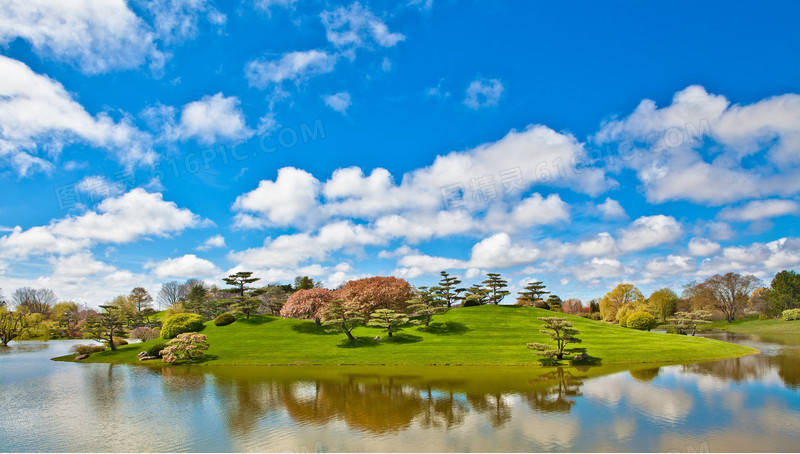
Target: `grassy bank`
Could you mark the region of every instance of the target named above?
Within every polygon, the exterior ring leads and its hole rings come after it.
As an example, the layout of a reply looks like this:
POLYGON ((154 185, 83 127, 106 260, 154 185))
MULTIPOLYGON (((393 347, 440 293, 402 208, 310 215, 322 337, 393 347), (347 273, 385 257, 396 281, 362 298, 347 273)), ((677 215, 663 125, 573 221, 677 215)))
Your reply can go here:
POLYGON ((766 320, 752 319, 746 319, 736 320, 729 324, 724 320, 711 323, 704 326, 704 330, 719 330, 736 333, 762 335, 777 335, 800 336, 800 321, 790 321, 770 319, 766 320))
MULTIPOLYGON (((348 342, 344 334, 318 326, 314 322, 267 316, 255 316, 220 328, 209 322, 203 332, 208 338, 210 347, 202 364, 233 365, 298 365, 302 364, 327 365, 539 365, 534 353, 525 347, 527 342, 549 342, 549 338, 539 332, 542 324, 536 317, 562 315, 541 309, 526 307, 484 306, 456 309, 435 318, 430 329, 410 326, 393 338, 379 342, 371 340, 375 335, 385 336, 376 328, 357 327, 352 333, 359 338, 356 343, 348 342)), ((756 353, 751 347, 696 337, 636 331, 578 317, 566 316, 574 323, 590 356, 605 365, 616 364, 682 362, 732 357, 756 353)), ((138 363, 137 353, 163 340, 155 340, 93 355, 84 362, 123 363, 138 363)), ((73 354, 57 359, 72 360, 73 354)))

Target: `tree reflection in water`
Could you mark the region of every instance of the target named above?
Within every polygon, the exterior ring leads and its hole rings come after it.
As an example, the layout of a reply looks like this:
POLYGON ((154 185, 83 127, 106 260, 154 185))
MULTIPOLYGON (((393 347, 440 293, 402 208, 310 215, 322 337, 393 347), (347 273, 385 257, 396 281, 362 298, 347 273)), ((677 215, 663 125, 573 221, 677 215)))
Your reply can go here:
POLYGON ((540 391, 526 393, 523 397, 527 402, 531 409, 547 412, 555 412, 568 413, 575 403, 575 400, 569 398, 582 395, 580 388, 583 383, 582 379, 574 376, 572 372, 565 371, 561 366, 554 371, 537 378, 531 382, 546 383, 554 382, 554 384, 540 391))

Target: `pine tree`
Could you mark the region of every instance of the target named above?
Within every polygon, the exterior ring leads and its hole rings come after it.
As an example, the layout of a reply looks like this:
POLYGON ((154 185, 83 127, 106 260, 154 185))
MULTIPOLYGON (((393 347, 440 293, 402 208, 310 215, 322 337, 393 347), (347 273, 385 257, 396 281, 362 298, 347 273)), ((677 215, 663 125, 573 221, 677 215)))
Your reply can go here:
POLYGON ((441 271, 442 278, 440 281, 438 286, 433 288, 433 289, 441 298, 446 304, 447 308, 451 308, 453 304, 464 298, 459 295, 467 289, 456 287, 462 282, 454 276, 450 276, 446 271, 441 271))
POLYGON ((581 343, 581 339, 578 338, 579 331, 573 328, 572 323, 565 318, 553 317, 539 317, 538 319, 545 322, 544 328, 539 331, 548 335, 556 344, 555 348, 551 345, 539 343, 528 343, 526 347, 538 351, 540 355, 551 358, 554 357, 558 360, 562 360, 565 350, 565 346, 570 343, 581 343))
POLYGON ((441 313, 446 312, 448 308, 442 306, 442 300, 438 299, 434 289, 430 289, 424 286, 420 286, 417 290, 415 297, 408 301, 408 308, 412 316, 421 317, 421 320, 412 321, 412 323, 420 323, 428 327, 432 316, 441 313))
POLYGON ((518 292, 517 305, 526 306, 534 306, 541 307, 542 303, 544 303, 543 296, 551 292, 544 290, 545 286, 542 281, 534 281, 527 284, 522 290, 518 292))
POLYGON ((489 289, 488 302, 497 305, 505 296, 511 293, 508 291, 504 290, 507 286, 507 281, 500 278, 500 273, 487 273, 488 278, 482 282, 489 289))
POLYGON ((261 279, 252 277, 253 272, 248 272, 242 271, 228 276, 227 278, 223 278, 224 282, 233 287, 224 291, 234 294, 233 301, 233 305, 244 314, 248 320, 249 315, 257 310, 261 306, 261 301, 257 296, 264 292, 260 289, 252 289, 246 285, 252 283, 261 279))

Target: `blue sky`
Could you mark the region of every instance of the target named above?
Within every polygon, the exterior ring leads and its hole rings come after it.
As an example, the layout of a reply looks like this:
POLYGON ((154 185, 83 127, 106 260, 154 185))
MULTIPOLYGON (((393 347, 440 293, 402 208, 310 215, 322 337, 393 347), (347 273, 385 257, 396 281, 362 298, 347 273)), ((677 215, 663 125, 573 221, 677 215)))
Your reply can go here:
POLYGON ((266 282, 287 282, 304 273, 333 287, 360 276, 394 274, 421 286, 435 282, 442 268, 470 283, 481 281, 485 272, 501 272, 515 289, 536 278, 560 296, 590 299, 625 281, 650 291, 729 271, 752 273, 768 281, 775 272, 800 265, 800 177, 800 35, 797 2, 748 3, 498 2, 483 1, 333 2, 294 0, 157 0, 152 2, 111 0, 1 0, 0 9, 0 287, 6 295, 21 286, 52 287, 61 298, 96 305, 141 284, 155 293, 161 282, 197 277, 215 283, 233 270, 252 270, 266 282))

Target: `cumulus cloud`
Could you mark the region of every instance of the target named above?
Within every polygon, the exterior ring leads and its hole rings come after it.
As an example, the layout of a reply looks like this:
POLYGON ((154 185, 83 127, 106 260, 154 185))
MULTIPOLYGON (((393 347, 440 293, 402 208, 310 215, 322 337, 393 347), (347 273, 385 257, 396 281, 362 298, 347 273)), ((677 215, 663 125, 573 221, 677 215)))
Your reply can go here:
POLYGON ((351 95, 347 92, 340 92, 338 93, 324 96, 323 99, 326 105, 335 111, 343 114, 347 114, 346 113, 351 104, 351 95))
POLYGON ((253 133, 246 125, 246 121, 240 107, 240 101, 236 96, 225 97, 221 92, 211 96, 205 96, 199 100, 188 103, 183 107, 176 133, 177 138, 184 140, 194 138, 203 143, 210 144, 222 139, 230 140, 247 138, 253 133))
POLYGON ((723 96, 710 94, 701 86, 691 86, 675 94, 670 106, 658 108, 654 101, 645 99, 628 117, 607 122, 593 138, 598 143, 630 141, 644 146, 626 154, 635 158, 620 161, 636 170, 638 177, 643 184, 649 201, 658 203, 670 200, 683 200, 716 205, 759 196, 796 194, 800 189, 800 181, 790 175, 796 174, 800 160, 800 95, 788 94, 765 99, 745 106, 733 105, 723 96), (766 166, 744 166, 743 159, 753 155, 763 156, 766 166), (702 144, 712 142, 720 146, 703 148, 702 144))
POLYGON ((221 235, 217 234, 219 235, 214 235, 205 240, 201 245, 197 247, 197 250, 206 251, 215 248, 221 248, 226 246, 225 238, 221 235))
POLYGON ((497 105, 504 91, 504 87, 502 83, 499 79, 476 79, 471 82, 467 89, 463 103, 468 107, 475 110, 485 107, 497 105))
POLYGON ((628 217, 624 209, 618 201, 607 197, 603 203, 597 205, 597 208, 601 214, 602 218, 605 220, 612 220, 627 219, 628 217))
POLYGON ((613 255, 617 250, 616 241, 608 232, 600 232, 594 239, 582 241, 576 246, 575 251, 579 254, 585 256, 606 256, 613 255))
MULTIPOLYGON (((156 35, 150 27, 130 9, 124 0, 74 0, 65 2, 60 0, 5 0, 0 11, 0 44, 7 44, 15 39, 20 38, 30 43, 34 51, 40 56, 66 62, 75 66, 83 72, 89 74, 103 73, 116 69, 126 69, 135 68, 149 61, 152 66, 158 68, 162 65, 165 57, 157 48, 155 43, 156 35)), ((5 73, 7 69, 0 69, 0 74, 5 73)))
POLYGON ((699 257, 703 257, 715 254, 720 251, 721 247, 719 244, 708 239, 695 237, 691 239, 688 245, 688 250, 690 255, 699 257))
POLYGON ((686 275, 696 270, 696 262, 694 258, 685 256, 673 255, 671 254, 666 257, 660 257, 652 259, 645 264, 645 276, 653 278, 658 278, 675 275, 686 275))
POLYGON ((486 268, 501 269, 533 263, 541 255, 541 251, 532 245, 521 242, 517 242, 513 243, 509 235, 505 233, 498 233, 481 241, 472 247, 470 265, 476 268, 486 268))
POLYGON ((237 210, 257 213, 264 216, 271 223, 277 225, 289 225, 313 215, 320 189, 320 184, 313 175, 305 171, 291 167, 286 167, 278 170, 278 176, 275 181, 262 180, 255 190, 239 196, 235 201, 233 207, 237 210))
POLYGON ((127 117, 116 121, 103 112, 93 116, 86 111, 59 82, 34 72, 26 64, 0 55, 0 161, 15 168, 20 175, 24 176, 35 170, 51 170, 54 164, 47 158, 57 157, 64 145, 80 143, 110 152, 115 159, 126 165, 139 165, 152 164, 157 157, 150 145, 150 137, 137 129, 127 117))
POLYGON ((732 221, 755 221, 789 215, 796 215, 800 210, 800 205, 796 202, 792 200, 771 199, 769 200, 761 200, 748 202, 742 206, 734 208, 725 208, 719 214, 719 218, 732 221))
POLYGON ((618 259, 612 258, 606 258, 594 257, 589 261, 573 269, 573 274, 577 280, 584 282, 607 278, 620 278, 624 275, 631 272, 631 269, 622 264, 618 259))
POLYGON ((221 270, 215 266, 212 262, 198 257, 193 254, 188 254, 180 257, 167 259, 157 263, 150 263, 145 265, 145 269, 152 269, 153 275, 161 279, 172 278, 178 278, 183 279, 212 277, 221 273, 221 270))
POLYGON ((0 257, 26 258, 31 255, 65 255, 78 252, 98 243, 129 243, 148 236, 157 236, 164 237, 202 224, 202 220, 188 209, 180 208, 173 202, 164 201, 161 193, 148 193, 142 189, 137 188, 119 196, 106 198, 97 206, 96 211, 89 211, 79 216, 70 216, 56 220, 45 226, 35 226, 25 230, 18 226, 9 233, 0 238, 0 257))
POLYGON ((643 216, 635 220, 628 228, 621 230, 619 244, 621 249, 625 251, 637 251, 642 250, 666 243, 671 243, 678 239, 683 231, 682 227, 672 216, 658 215, 652 216, 643 216))

